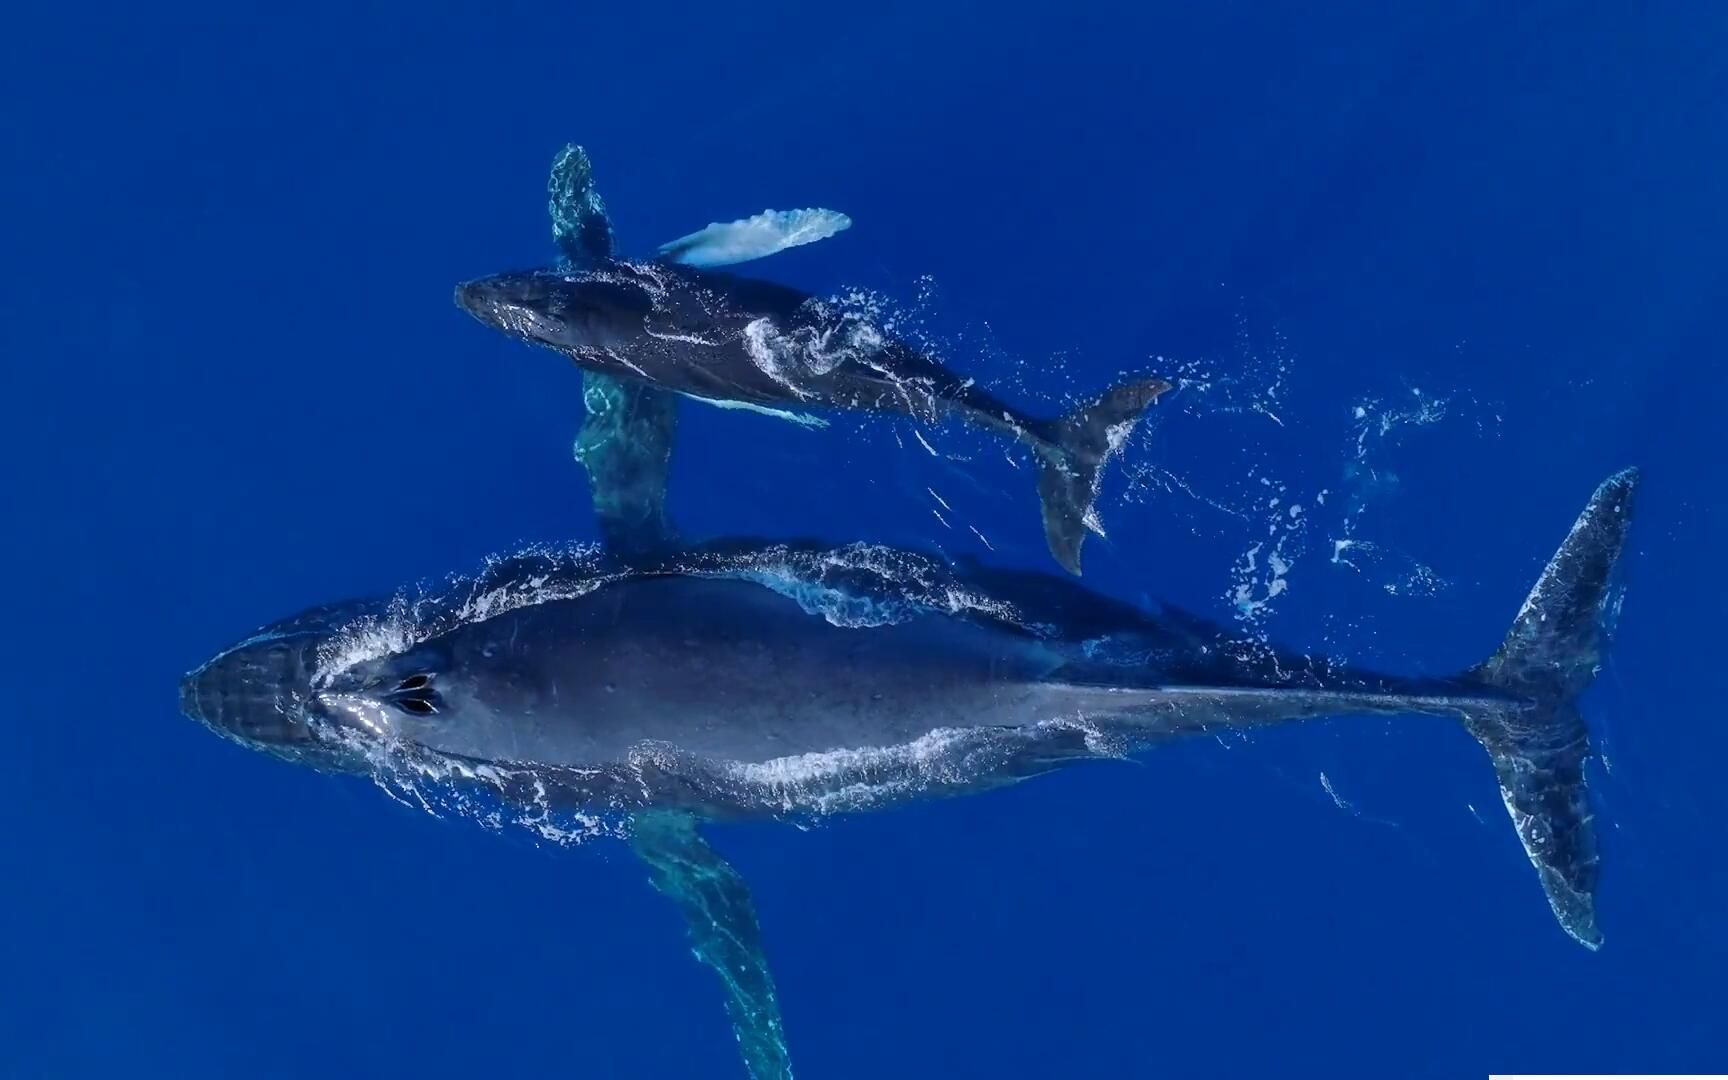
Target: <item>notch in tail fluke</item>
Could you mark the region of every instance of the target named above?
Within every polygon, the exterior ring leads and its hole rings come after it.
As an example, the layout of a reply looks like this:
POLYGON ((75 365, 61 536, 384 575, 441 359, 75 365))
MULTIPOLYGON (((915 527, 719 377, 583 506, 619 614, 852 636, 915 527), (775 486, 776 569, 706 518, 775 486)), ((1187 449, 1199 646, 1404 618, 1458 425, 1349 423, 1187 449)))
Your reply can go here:
POLYGON ((1637 469, 1625 469, 1601 484, 1538 580, 1499 649, 1467 677, 1509 696, 1505 706, 1466 715, 1466 727, 1490 753, 1503 799, 1527 855, 1537 871, 1557 920, 1574 939, 1594 950, 1604 941, 1595 921, 1594 895, 1598 874, 1598 853, 1583 769, 1592 749, 1576 700, 1597 673, 1607 643, 1613 573, 1623 549, 1639 481, 1637 469))
POLYGON ((1092 514, 1104 465, 1124 441, 1144 411, 1172 386, 1161 378, 1145 378, 1113 388, 1093 403, 1052 422, 1043 448, 1038 486, 1046 537, 1050 551, 1062 567, 1077 577, 1081 572, 1080 551, 1087 529, 1103 534, 1092 514))

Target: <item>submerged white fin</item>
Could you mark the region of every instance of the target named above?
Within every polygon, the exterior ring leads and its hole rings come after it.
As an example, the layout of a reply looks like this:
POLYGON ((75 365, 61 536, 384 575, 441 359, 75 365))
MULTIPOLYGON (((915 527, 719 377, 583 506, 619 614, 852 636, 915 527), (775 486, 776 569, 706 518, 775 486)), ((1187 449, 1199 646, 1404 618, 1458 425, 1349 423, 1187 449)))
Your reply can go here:
POLYGON ((659 248, 659 255, 668 261, 696 267, 717 267, 759 259, 786 249, 822 240, 850 227, 851 219, 840 212, 819 208, 806 208, 787 211, 767 210, 752 217, 727 223, 713 223, 700 230, 665 244, 659 248))
POLYGON ((797 424, 806 428, 821 429, 829 427, 829 421, 820 417, 775 408, 750 402, 703 397, 695 394, 684 393, 680 396, 708 405, 723 409, 749 411, 797 424))

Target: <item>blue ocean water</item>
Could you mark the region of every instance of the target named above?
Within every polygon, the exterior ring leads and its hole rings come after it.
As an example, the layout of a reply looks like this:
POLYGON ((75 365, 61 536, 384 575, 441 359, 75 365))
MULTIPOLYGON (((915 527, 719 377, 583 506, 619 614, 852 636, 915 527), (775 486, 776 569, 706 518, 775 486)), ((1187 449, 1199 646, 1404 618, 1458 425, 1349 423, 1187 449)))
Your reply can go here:
MULTIPOLYGON (((0 891, 0 1076, 741 1076, 714 983, 622 844, 561 850, 396 804, 368 783, 301 770, 222 742, 175 712, 177 677, 259 623, 314 603, 466 568, 515 545, 594 535, 583 478, 568 452, 582 406, 572 368, 479 328, 449 302, 455 281, 550 260, 544 170, 566 140, 590 149, 622 243, 632 251, 768 206, 832 205, 857 222, 839 238, 775 257, 760 273, 820 292, 866 291, 965 369, 1032 405, 1065 403, 1134 370, 1182 376, 1107 480, 1085 581, 1118 597, 1164 596, 1291 643, 1407 671, 1449 672, 1485 656, 1597 480, 1628 463, 1646 469, 1616 648, 1585 708, 1607 761, 1593 776, 1604 842, 1603 951, 1581 950, 1555 926, 1476 745, 1442 721, 1334 722, 1172 746, 1131 765, 1077 769, 989 795, 794 828, 737 825, 710 834, 753 885, 800 1076, 1481 1076, 1494 1071, 1723 1069, 1728 1047, 1712 998, 1726 950, 1721 704, 1723 321, 1728 20, 1713 5, 1125 6, 1047 8, 945 2, 817 10, 806 5, 421 8, 319 4, 267 16, 229 5, 31 7, 10 13, 0 45, 0 397, 7 497, 5 888, 0 891)), ((983 439, 943 428, 933 457, 903 423, 845 420, 826 433, 689 406, 671 479, 673 513, 690 532, 876 539, 1048 569, 1027 474, 983 439)))

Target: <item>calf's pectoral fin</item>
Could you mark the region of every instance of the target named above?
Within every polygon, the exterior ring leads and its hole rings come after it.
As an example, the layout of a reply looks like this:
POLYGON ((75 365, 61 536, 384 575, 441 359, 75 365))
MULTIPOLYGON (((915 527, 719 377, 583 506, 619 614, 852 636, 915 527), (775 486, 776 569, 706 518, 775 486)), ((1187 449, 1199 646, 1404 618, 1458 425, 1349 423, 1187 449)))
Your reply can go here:
POLYGON ((632 819, 632 849, 648 867, 654 888, 673 901, 685 919, 695 957, 719 975, 740 1054, 752 1080, 791 1080, 792 1071, 773 981, 762 944, 760 929, 749 890, 738 872, 705 842, 690 815, 671 811, 647 811, 632 819))
POLYGON ((844 214, 820 207, 785 211, 767 210, 752 217, 727 223, 712 223, 702 229, 662 245, 657 252, 666 261, 700 268, 726 266, 762 258, 790 248, 825 239, 850 227, 852 221, 844 214))

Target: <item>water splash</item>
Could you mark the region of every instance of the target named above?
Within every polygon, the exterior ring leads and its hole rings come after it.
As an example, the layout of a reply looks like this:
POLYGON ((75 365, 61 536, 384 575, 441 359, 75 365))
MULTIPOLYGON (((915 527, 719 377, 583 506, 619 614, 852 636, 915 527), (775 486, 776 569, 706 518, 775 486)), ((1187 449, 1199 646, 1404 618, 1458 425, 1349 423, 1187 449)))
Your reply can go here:
POLYGON ((1317 436, 1313 407, 1300 407, 1292 391, 1309 384, 1298 380, 1299 360, 1281 332, 1256 333, 1246 315, 1237 315, 1232 349, 1222 358, 1154 361, 1180 389, 1170 398, 1181 425, 1170 431, 1168 452, 1135 452, 1125 468, 1130 480, 1123 502, 1157 503, 1163 527, 1174 521, 1211 546, 1235 550, 1219 594, 1237 621, 1264 640, 1265 630, 1301 579, 1322 580, 1328 572, 1341 570, 1368 579, 1390 598, 1429 598, 1450 584, 1436 569, 1372 536, 1372 516, 1400 495, 1400 453, 1409 438, 1438 427, 1472 425, 1478 434, 1498 422, 1498 415, 1462 389, 1437 393, 1410 385, 1393 394, 1363 394, 1350 401, 1333 473, 1310 449, 1317 436), (1220 476, 1211 467, 1224 453, 1243 464, 1236 474, 1220 476), (1207 465, 1207 471, 1181 465, 1184 451, 1207 465))
MULTIPOLYGON (((1459 410, 1458 401, 1470 400, 1463 394, 1437 396, 1412 385, 1402 398, 1386 399, 1367 397, 1358 400, 1349 413, 1351 425, 1341 479, 1341 518, 1331 537, 1331 564, 1371 577, 1389 596, 1431 597, 1449 587, 1449 583, 1429 566, 1403 552, 1361 536, 1364 519, 1371 509, 1397 497, 1402 483, 1395 466, 1394 453, 1411 433, 1451 419, 1459 410)), ((1482 410, 1470 407, 1467 414, 1481 418, 1482 410)))
POLYGON ((606 572, 598 545, 537 545, 512 554, 489 557, 479 572, 471 576, 452 575, 438 582, 416 584, 395 595, 379 612, 367 612, 338 628, 319 649, 319 661, 311 682, 314 688, 329 686, 337 677, 363 663, 399 654, 450 630, 548 601, 577 598, 617 578, 617 571, 606 572))

